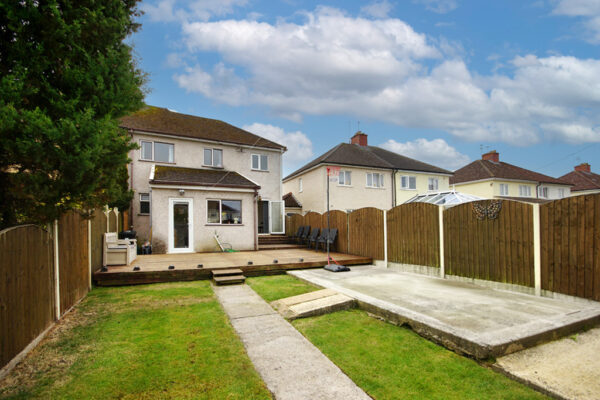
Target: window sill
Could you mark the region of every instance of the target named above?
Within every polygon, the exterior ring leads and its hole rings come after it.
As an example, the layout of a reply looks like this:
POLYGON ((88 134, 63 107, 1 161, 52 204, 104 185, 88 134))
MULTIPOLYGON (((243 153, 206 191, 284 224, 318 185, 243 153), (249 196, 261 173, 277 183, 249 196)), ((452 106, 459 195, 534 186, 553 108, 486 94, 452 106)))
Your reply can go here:
POLYGON ((337 185, 338 187, 351 188, 355 186, 351 185, 346 185, 339 184, 337 185))
POLYGON ((174 165, 177 163, 173 162, 168 162, 158 161, 152 160, 138 159, 138 161, 152 163, 163 164, 167 164, 174 165))
POLYGON ((205 165, 204 165, 202 165, 203 168, 218 169, 224 169, 224 167, 222 166, 205 165))
POLYGON ((409 191, 417 191, 417 189, 401 188, 400 189, 400 190, 409 191))
POLYGON ((148 214, 142 213, 138 213, 137 216, 150 216, 149 212, 148 214))
POLYGON ((375 187, 365 186, 366 189, 373 189, 384 190, 387 188, 383 187, 375 187))
POLYGON ((208 223, 204 225, 207 226, 220 226, 227 227, 231 226, 233 227, 237 227, 246 226, 243 224, 226 224, 212 223, 208 223))
POLYGON ((263 170, 251 168, 251 171, 258 172, 263 172, 267 173, 271 171, 267 170, 263 170))

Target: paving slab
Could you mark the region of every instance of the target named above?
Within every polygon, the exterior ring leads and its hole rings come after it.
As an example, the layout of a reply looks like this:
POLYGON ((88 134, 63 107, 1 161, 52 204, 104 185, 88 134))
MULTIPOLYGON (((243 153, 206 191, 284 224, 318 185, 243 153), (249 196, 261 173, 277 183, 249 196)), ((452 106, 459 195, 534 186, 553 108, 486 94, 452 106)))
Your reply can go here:
POLYGON ((407 324, 420 334, 449 348, 482 359, 509 354, 600 324, 600 303, 588 301, 573 301, 565 299, 554 299, 488 288, 470 283, 384 269, 371 266, 352 267, 351 272, 333 273, 323 269, 291 271, 290 274, 322 287, 332 289, 356 299, 360 307, 397 324, 407 324))
POLYGON ((224 287, 214 287, 215 292, 237 333, 241 339, 252 362, 269 389, 277 400, 303 400, 307 399, 324 400, 329 399, 366 400, 371 398, 288 322, 284 319, 247 285, 224 287))
POLYGON ((285 318, 289 320, 314 316, 322 315, 338 311, 346 310, 356 306, 356 301, 352 298, 330 289, 324 289, 282 299, 272 302, 271 305, 285 318))
POLYGON ((494 366, 509 375, 556 397, 568 399, 594 400, 600 397, 600 334, 600 327, 588 331, 505 356, 498 359, 494 366))

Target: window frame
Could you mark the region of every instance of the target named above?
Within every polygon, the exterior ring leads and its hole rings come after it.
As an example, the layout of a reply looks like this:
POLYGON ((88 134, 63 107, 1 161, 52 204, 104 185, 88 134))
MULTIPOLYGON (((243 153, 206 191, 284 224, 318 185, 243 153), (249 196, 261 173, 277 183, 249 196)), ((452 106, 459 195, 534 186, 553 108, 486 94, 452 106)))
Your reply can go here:
POLYGON ((531 197, 531 187, 526 185, 519 185, 519 197, 531 197), (523 193, 524 192, 526 193, 523 193))
POLYGON ((351 172, 353 171, 345 170, 340 170, 339 172, 338 181, 338 185, 341 186, 349 187, 352 186, 352 176, 351 172), (343 174, 344 178, 344 183, 341 183, 340 178, 343 174), (346 179, 348 176, 350 183, 346 183, 347 179, 346 179))
POLYGON ((175 144, 167 142, 150 140, 143 139, 139 139, 140 149, 140 155, 139 160, 146 161, 150 161, 160 163, 174 164, 175 155, 174 154, 175 149, 175 144), (166 145, 171 146, 172 151, 169 151, 169 158, 172 158, 168 161, 157 161, 155 155, 156 155, 155 144, 157 143, 166 145), (151 143, 151 158, 144 158, 143 143, 151 143))
POLYGON ((203 161, 202 165, 205 167, 218 168, 223 168, 223 149, 218 148, 214 148, 204 147, 203 150, 203 161), (220 165, 215 165, 215 152, 217 151, 221 153, 221 161, 220 165), (207 164, 206 161, 206 152, 210 150, 211 164, 207 164))
POLYGON ((303 179, 301 178, 299 178, 299 192, 303 192, 303 179))
POLYGON ((500 183, 499 186, 500 196, 509 196, 509 185, 504 183, 500 183), (504 189, 506 190, 503 190, 504 189))
MULTIPOLYGON (((439 178, 435 177, 428 177, 428 191, 438 191, 439 189, 439 178), (432 189, 432 183, 434 183, 433 187, 432 189)), ((415 182, 415 189, 416 187, 416 180, 415 182)))
POLYGON ((400 178, 400 188, 403 190, 417 190, 416 186, 416 180, 417 180, 415 175, 401 175, 400 178), (412 178, 414 181, 414 188, 410 188, 410 182, 412 178), (406 179, 407 186, 403 185, 403 179, 406 179))
POLYGON ((206 225, 221 226, 243 226, 243 211, 242 206, 243 202, 242 199, 223 199, 208 198, 206 201, 206 225), (239 210, 240 215, 239 219, 239 223, 223 223, 223 217, 222 213, 223 213, 222 209, 223 201, 237 201, 241 204, 239 210), (210 201, 214 202, 218 202, 219 206, 219 222, 209 222, 209 217, 208 215, 209 209, 208 205, 210 201))
POLYGON ((138 193, 139 195, 139 210, 138 214, 141 215, 150 215, 151 211, 151 200, 150 193, 138 193), (142 202, 147 203, 148 203, 148 212, 146 213, 142 212, 142 202), (148 196, 147 200, 143 200, 142 197, 143 196, 148 196))
POLYGON ((377 172, 367 172, 366 177, 366 187, 369 188, 382 189, 385 187, 383 177, 385 176, 381 173, 377 172), (368 184, 369 180, 369 175, 371 178, 371 185, 368 184), (377 182, 377 186, 373 185, 376 180, 377 182), (378 179, 374 179, 377 175, 378 179))
POLYGON ((251 170, 255 171, 268 172, 269 172, 269 164, 268 155, 262 154, 254 153, 252 154, 251 155, 251 170), (258 161, 258 168, 254 168, 254 163, 253 161, 255 156, 257 157, 258 161), (263 156, 266 163, 266 168, 263 169, 263 156))
POLYGON ((541 186, 539 187, 538 188, 538 198, 548 199, 549 197, 549 188, 547 187, 541 186))

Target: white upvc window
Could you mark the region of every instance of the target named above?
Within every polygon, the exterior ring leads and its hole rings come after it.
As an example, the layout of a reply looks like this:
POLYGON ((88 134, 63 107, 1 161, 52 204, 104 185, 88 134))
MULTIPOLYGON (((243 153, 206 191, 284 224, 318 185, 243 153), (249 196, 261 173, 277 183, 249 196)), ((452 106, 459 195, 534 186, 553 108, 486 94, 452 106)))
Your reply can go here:
POLYGON ((431 191, 437 191, 439 186, 438 178, 429 177, 428 180, 428 190, 431 191))
POLYGON ((149 215, 150 213, 150 194, 148 193, 140 193, 139 196, 140 201, 139 206, 139 214, 144 215, 149 215))
POLYGON ((210 198, 207 202, 207 224, 221 224, 225 225, 236 224, 242 224, 242 200, 220 200, 216 199, 212 200, 210 198))
POLYGON ((507 184, 500 184, 500 195, 503 196, 508 196, 509 194, 509 185, 507 184))
POLYGON ((548 187, 538 187, 538 197, 541 198, 548 198, 548 187))
POLYGON ((558 197, 560 198, 564 198, 565 196, 565 189, 563 188, 559 188, 558 191, 558 197))
POLYGON ((404 175, 406 176, 401 176, 401 189, 408 190, 416 190, 416 176, 412 176, 404 175))
POLYGON ((366 185, 367 187, 376 188, 380 188, 384 187, 383 174, 377 173, 367 173, 366 176, 366 185))
POLYGON ((351 186, 351 171, 340 171, 339 174, 338 184, 344 186, 351 186))
POLYGON ((301 178, 299 178, 299 192, 302 192, 303 190, 303 179, 301 178))
POLYGON ((252 154, 252 163, 251 167, 253 170, 268 171, 268 156, 266 155, 252 154))
POLYGON ((526 185, 519 185, 519 196, 522 197, 531 197, 531 187, 526 185))
POLYGON ((206 166, 221 168, 223 167, 223 152, 221 149, 205 148, 204 151, 204 160, 203 165, 206 166))
POLYGON ((148 141, 144 140, 140 140, 140 159, 142 160, 159 162, 172 163, 174 162, 174 144, 170 143, 148 141))

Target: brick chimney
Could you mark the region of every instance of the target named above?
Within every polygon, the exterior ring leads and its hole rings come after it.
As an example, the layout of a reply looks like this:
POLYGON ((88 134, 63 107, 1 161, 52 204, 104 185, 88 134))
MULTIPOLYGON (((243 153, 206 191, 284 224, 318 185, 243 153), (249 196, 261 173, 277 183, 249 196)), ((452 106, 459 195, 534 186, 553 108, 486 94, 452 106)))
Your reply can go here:
POLYGON ((485 160, 490 161, 495 163, 499 163, 499 153, 495 150, 493 150, 489 152, 482 155, 482 160, 485 160))
POLYGON ((351 144, 356 144, 362 146, 368 146, 368 142, 367 137, 368 135, 360 131, 357 131, 351 139, 351 144))
POLYGON ((574 169, 575 171, 590 172, 591 172, 591 167, 589 163, 582 163, 582 164, 575 166, 574 169))

